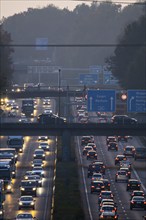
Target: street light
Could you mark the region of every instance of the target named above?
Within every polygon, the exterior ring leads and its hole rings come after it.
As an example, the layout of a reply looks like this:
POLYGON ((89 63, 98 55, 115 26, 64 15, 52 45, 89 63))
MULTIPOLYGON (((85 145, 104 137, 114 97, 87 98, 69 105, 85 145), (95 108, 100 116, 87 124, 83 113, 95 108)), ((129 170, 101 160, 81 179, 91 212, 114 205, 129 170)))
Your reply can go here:
POLYGON ((58 74, 58 87, 59 93, 58 92, 59 96, 58 110, 58 115, 60 118, 60 107, 61 109, 60 100, 60 84, 61 80, 60 82, 61 69, 59 69, 58 74))

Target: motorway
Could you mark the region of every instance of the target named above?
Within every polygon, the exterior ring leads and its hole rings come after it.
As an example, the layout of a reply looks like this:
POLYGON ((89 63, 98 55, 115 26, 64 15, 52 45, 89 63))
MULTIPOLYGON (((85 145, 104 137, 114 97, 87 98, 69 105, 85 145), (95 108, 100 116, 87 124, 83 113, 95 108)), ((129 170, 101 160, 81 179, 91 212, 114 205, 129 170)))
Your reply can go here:
MULTIPOLYGON (((95 136, 95 142, 97 146, 98 159, 103 161, 107 167, 106 169, 105 178, 109 179, 111 183, 111 189, 114 195, 118 208, 119 220, 141 220, 143 215, 146 213, 143 209, 138 209, 130 210, 130 192, 126 192, 126 183, 118 182, 117 184, 115 181, 115 174, 118 167, 114 163, 114 157, 118 154, 123 154, 123 148, 127 143, 119 142, 119 148, 118 152, 112 151, 107 151, 106 140, 106 136, 95 136)), ((56 141, 55 137, 50 137, 49 141, 51 147, 50 152, 47 152, 45 163, 45 177, 43 181, 43 186, 37 189, 36 206, 35 210, 28 211, 34 215, 39 220, 50 220, 52 198, 54 175, 54 165, 56 158, 56 141)), ((30 136, 25 136, 25 142, 24 151, 19 157, 17 164, 17 171, 16 178, 13 182, 13 194, 7 194, 4 209, 5 207, 5 220, 11 220, 15 218, 18 213, 22 213, 22 211, 18 211, 18 199, 20 196, 20 188, 19 188, 21 179, 23 179, 24 175, 27 170, 31 170, 31 163, 33 156, 34 150, 38 147, 39 143, 36 136, 28 137, 30 136)), ((87 168, 91 161, 88 161, 85 156, 82 156, 82 147, 80 143, 81 139, 79 136, 75 137, 76 145, 76 153, 79 165, 80 187, 82 193, 83 203, 85 208, 86 218, 88 220, 99 220, 98 207, 98 194, 90 194, 90 178, 87 178, 87 168)), ((142 184, 141 188, 146 194, 146 176, 145 172, 146 168, 146 161, 142 160, 133 161, 135 160, 132 157, 127 158, 132 162, 132 177, 140 180, 142 184)), ((137 147, 143 145, 138 137, 133 137, 133 139, 129 139, 127 144, 137 147)), ((38 103, 36 111, 36 115, 43 110, 42 101, 38 99, 37 101, 38 103)), ((1 146, 6 146, 6 137, 1 137, 1 146)), ((55 105, 52 101, 53 111, 55 111, 55 105)), ((15 119, 7 119, 8 121, 11 120, 17 120, 15 119)), ((18 100, 20 106, 20 100, 18 100)))

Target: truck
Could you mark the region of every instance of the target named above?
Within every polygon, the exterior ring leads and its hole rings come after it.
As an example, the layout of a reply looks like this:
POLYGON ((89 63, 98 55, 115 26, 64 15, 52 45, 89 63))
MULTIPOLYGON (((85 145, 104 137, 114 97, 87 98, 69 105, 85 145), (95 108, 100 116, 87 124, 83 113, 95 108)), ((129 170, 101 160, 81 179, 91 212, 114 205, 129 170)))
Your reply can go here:
POLYGON ((15 148, 17 152, 21 153, 22 152, 23 152, 24 139, 23 136, 8 136, 7 142, 8 148, 15 148))
POLYGON ((27 117, 32 117, 34 113, 34 100, 32 99, 24 99, 26 100, 22 100, 22 113, 27 117))
POLYGON ((2 160, 2 163, 0 160, 0 179, 3 179, 4 183, 4 189, 5 193, 8 193, 12 192, 12 173, 11 166, 6 162, 5 164, 2 160))

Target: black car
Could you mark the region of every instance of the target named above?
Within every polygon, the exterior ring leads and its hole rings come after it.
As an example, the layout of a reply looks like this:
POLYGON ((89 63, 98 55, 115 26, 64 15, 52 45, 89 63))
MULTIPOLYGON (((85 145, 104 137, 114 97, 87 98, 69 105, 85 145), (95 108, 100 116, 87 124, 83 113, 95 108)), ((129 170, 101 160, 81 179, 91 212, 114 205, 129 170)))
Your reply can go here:
POLYGON ((129 117, 130 116, 124 115, 115 115, 111 118, 111 122, 114 124, 123 124, 126 125, 124 124, 130 125, 139 123, 137 121, 137 119, 129 117))
POLYGON ((146 148, 144 147, 140 147, 135 149, 134 160, 141 159, 146 159, 146 148))
POLYGON ((93 180, 95 181, 91 181, 91 184, 90 189, 91 193, 95 193, 93 192, 100 193, 103 189, 104 191, 105 186, 104 188, 104 184, 103 181, 99 180, 93 180))
POLYGON ((31 195, 36 196, 37 192, 37 182, 34 180, 22 180, 21 183, 20 189, 21 191, 21 195, 31 195))
POLYGON ((110 142, 108 145, 108 151, 111 150, 119 151, 118 150, 118 144, 115 142, 110 142))
POLYGON ((127 191, 132 190, 140 190, 141 184, 137 179, 129 179, 127 183, 127 191))
POLYGON ((81 139, 81 146, 84 146, 88 144, 89 143, 93 143, 92 137, 90 136, 83 136, 81 139))
POLYGON ((122 141, 127 142, 128 141, 128 137, 126 136, 118 136, 117 140, 119 141, 117 142, 122 141))
POLYGON ((88 170, 88 175, 87 173, 88 178, 92 176, 94 172, 98 173, 99 172, 103 174, 105 174, 105 166, 103 162, 101 161, 93 161, 93 163, 89 165, 88 170))
POLYGON ((124 149, 124 153, 122 153, 126 156, 130 156, 134 157, 135 153, 135 147, 130 145, 131 146, 125 146, 124 149))
POLYGON ((105 190, 109 190, 110 192, 110 188, 111 184, 109 180, 107 179, 102 179, 103 182, 105 187, 105 190))
POLYGON ((135 196, 131 199, 130 204, 130 209, 132 210, 134 208, 144 208, 146 211, 146 201, 144 197, 142 196, 135 196))
POLYGON ((115 158, 115 165, 119 164, 121 162, 119 161, 127 160, 126 156, 124 155, 117 155, 115 158))
POLYGON ((91 151, 88 151, 87 156, 87 160, 90 159, 97 159, 97 152, 93 150, 89 150, 91 151))
POLYGON ((40 114, 37 118, 38 123, 43 124, 62 124, 66 123, 66 119, 61 117, 59 117, 56 115, 52 113, 48 114, 49 113, 46 114, 42 113, 44 114, 40 114))
POLYGON ((144 198, 145 195, 143 191, 141 190, 134 190, 131 194, 131 199, 135 196, 143 196, 144 198))

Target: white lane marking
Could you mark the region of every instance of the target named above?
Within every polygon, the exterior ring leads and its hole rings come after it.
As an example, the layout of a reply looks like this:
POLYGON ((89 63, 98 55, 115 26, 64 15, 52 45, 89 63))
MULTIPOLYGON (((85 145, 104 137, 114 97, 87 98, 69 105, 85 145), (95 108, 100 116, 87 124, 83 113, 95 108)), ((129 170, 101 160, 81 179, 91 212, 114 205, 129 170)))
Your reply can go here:
MULTIPOLYGON (((91 220, 93 220, 93 218, 90 205, 89 200, 87 193, 89 193, 87 191, 87 187, 85 179, 85 173, 83 167, 84 166, 81 167, 83 179, 85 190, 86 199, 89 213, 90 219, 91 220)), ((79 154, 80 162, 82 165, 82 157, 80 147, 79 138, 77 138, 77 142, 79 154)))

